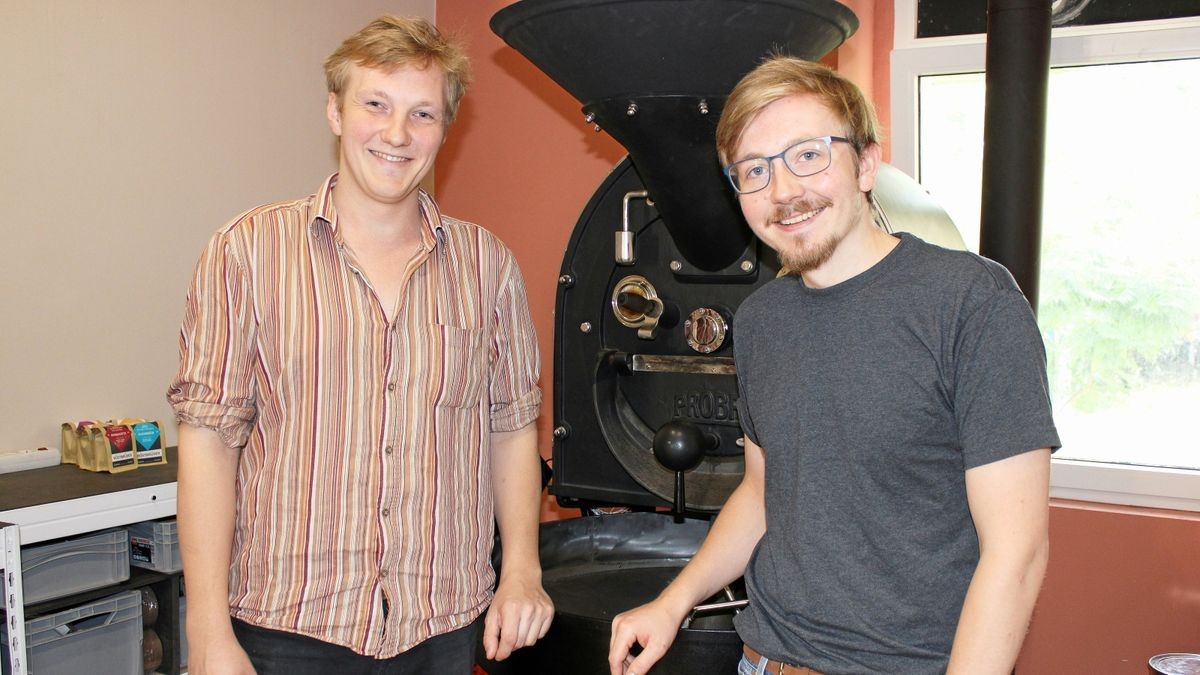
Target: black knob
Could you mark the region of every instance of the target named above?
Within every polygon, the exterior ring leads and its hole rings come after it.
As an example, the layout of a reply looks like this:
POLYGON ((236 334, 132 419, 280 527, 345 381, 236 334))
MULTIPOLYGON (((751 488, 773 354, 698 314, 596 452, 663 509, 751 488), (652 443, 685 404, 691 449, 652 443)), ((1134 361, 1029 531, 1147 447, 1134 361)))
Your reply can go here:
POLYGON ((675 472, 675 491, 672 512, 676 523, 683 523, 686 504, 684 474, 698 466, 703 459, 705 451, 714 449, 719 441, 715 435, 702 432, 696 425, 683 421, 673 421, 665 424, 656 432, 653 441, 653 453, 662 466, 675 472))
POLYGON ((715 447, 715 438, 702 432, 695 424, 679 420, 666 423, 656 432, 653 441, 653 452, 656 459, 666 468, 673 471, 682 472, 690 471, 699 465, 703 458, 705 450, 715 447))
POLYGON ((654 307, 654 303, 645 297, 636 293, 626 292, 622 292, 617 295, 617 303, 619 307, 634 315, 644 315, 650 313, 654 307))

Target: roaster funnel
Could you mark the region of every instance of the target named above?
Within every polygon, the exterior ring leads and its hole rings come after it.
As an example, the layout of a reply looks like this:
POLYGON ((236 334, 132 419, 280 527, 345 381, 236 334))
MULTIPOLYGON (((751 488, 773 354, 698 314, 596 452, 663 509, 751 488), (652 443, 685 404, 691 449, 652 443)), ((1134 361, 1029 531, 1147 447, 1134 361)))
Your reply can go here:
POLYGON ((681 255, 700 270, 719 270, 734 263, 753 239, 720 169, 715 152, 715 129, 727 95, 739 79, 770 52, 777 51, 812 60, 819 59, 847 39, 859 26, 852 11, 834 0, 522 0, 495 13, 490 23, 493 31, 582 103, 585 114, 625 147, 681 255))

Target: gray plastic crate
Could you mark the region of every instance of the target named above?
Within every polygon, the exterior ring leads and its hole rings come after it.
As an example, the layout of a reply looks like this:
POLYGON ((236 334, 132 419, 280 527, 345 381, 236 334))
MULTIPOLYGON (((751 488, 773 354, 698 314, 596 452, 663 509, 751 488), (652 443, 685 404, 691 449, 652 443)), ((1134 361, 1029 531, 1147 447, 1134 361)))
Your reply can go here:
POLYGON ((133 524, 128 527, 130 565, 166 573, 180 572, 182 568, 176 523, 175 519, 157 521, 149 521, 133 524))
MULTIPOLYGON (((78 675, 84 673, 111 675, 142 675, 142 612, 140 591, 125 591, 84 605, 26 621, 26 670, 33 675, 78 675)), ((10 672, 8 628, 6 624, 0 631, 3 637, 2 666, 5 675, 10 672)))
POLYGON ((25 603, 28 605, 122 582, 129 578, 129 554, 126 531, 118 529, 44 545, 22 547, 21 556, 25 603))

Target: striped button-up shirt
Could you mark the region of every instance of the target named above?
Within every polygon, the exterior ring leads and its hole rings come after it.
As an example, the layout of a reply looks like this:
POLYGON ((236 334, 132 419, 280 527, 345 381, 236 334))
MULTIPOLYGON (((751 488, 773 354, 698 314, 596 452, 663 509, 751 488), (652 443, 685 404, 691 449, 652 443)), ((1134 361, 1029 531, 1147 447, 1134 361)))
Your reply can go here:
POLYGON ((386 659, 428 638, 470 624, 488 605, 495 576, 489 561, 494 535, 488 432, 517 430, 535 419, 539 411, 538 352, 523 281, 511 252, 495 237, 478 226, 442 216, 428 194, 418 196, 424 221, 422 249, 407 268, 400 301, 393 317, 382 306, 348 246, 344 246, 332 200, 335 174, 312 197, 249 210, 216 233, 200 258, 186 302, 179 371, 167 393, 180 422, 216 430, 228 447, 241 448, 230 586, 231 615, 255 625, 305 635, 386 659))

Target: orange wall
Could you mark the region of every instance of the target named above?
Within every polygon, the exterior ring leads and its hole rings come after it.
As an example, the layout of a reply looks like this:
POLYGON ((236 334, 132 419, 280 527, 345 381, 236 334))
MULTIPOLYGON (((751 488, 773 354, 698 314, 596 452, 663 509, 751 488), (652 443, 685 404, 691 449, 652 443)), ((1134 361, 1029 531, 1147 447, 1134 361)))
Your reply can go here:
MULTIPOLYGON (((436 165, 436 196, 445 213, 488 227, 512 249, 524 274, 541 351, 543 400, 542 413, 538 421, 543 455, 549 459, 551 448, 553 327, 556 281, 569 236, 586 203, 603 178, 626 153, 621 146, 604 133, 595 133, 584 122, 579 103, 490 31, 487 21, 509 0, 443 0, 438 3, 438 27, 467 39, 475 77, 436 165)), ((543 509, 543 518, 556 517, 557 508, 548 498, 543 509)))
MULTIPOLYGON (((582 121, 581 105, 492 34, 486 23, 509 0, 439 0, 438 25, 468 39, 476 77, 437 165, 437 195, 446 213, 482 224, 498 234, 514 251, 525 275, 542 351, 544 402, 540 425, 543 453, 549 456, 552 415, 550 403, 553 316, 556 279, 568 238, 587 200, 625 151, 604 133, 596 134, 582 121)), ((1064 502, 1053 505, 1051 517, 1052 558, 1047 578, 1019 666, 1020 673, 1106 674, 1147 673, 1146 658, 1165 651, 1200 651, 1200 515, 1101 507, 1064 502)), ((860 84, 875 102, 887 137, 890 107, 889 68, 894 10, 892 0, 842 0, 860 16, 861 30, 827 60, 860 84)), ((559 516, 548 500, 543 512, 545 519, 559 516)))
POLYGON ((1146 675, 1148 657, 1164 652, 1200 652, 1200 514, 1113 506, 1054 500, 1050 523, 1051 561, 1017 671, 1023 673, 1146 675))

